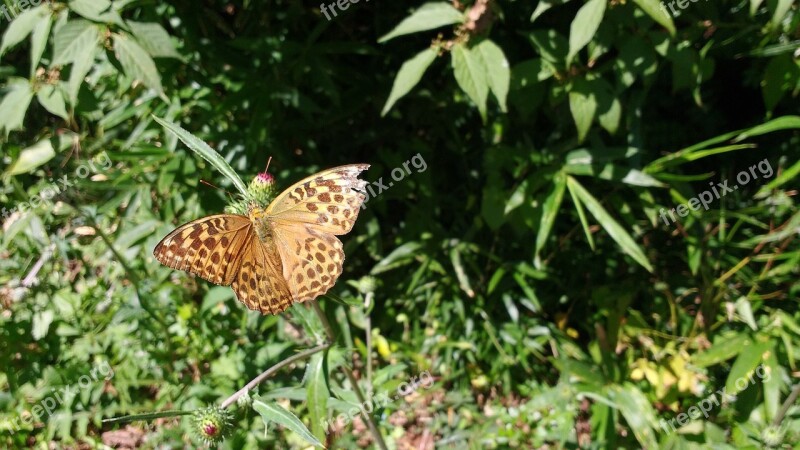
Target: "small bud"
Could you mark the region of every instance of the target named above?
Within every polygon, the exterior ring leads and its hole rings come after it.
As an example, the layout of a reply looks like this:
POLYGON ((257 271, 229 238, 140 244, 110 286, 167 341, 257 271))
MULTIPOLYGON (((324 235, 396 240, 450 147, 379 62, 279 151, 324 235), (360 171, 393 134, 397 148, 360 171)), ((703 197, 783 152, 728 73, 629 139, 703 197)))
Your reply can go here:
POLYGON ((200 439, 210 446, 217 445, 221 443, 232 431, 232 414, 228 411, 213 405, 206 408, 198 410, 194 412, 194 418, 195 432, 200 439))
POLYGON ((369 276, 365 276, 360 279, 358 283, 358 287, 359 291, 363 294, 374 293, 377 287, 378 282, 376 278, 369 276))
POLYGON ((779 427, 773 426, 768 426, 762 431, 761 435, 761 439, 764 445, 769 448, 773 448, 781 446, 784 440, 784 433, 779 427))
POLYGON ((253 401, 251 396, 250 395, 249 391, 247 391, 241 396, 237 399, 237 405, 241 408, 248 408, 252 405, 253 401))

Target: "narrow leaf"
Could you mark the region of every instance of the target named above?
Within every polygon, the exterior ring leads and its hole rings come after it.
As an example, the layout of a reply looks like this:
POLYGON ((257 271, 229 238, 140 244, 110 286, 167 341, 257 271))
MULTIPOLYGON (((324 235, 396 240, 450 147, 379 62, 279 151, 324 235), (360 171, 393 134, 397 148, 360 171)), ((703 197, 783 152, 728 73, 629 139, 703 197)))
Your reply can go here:
POLYGON ((464 14, 447 2, 431 2, 423 5, 406 18, 391 31, 377 41, 381 43, 398 36, 429 30, 452 24, 461 23, 464 21, 464 14))
POLYGON ((567 58, 568 65, 575 55, 590 42, 592 38, 597 31, 602 20, 606 7, 607 0, 588 0, 578 11, 571 24, 569 40, 569 52, 567 58))
POLYGON ((253 409, 260 414, 266 426, 271 422, 281 425, 294 432, 312 445, 320 447, 325 447, 307 428, 296 416, 276 403, 267 403, 257 398, 253 403, 253 409))
POLYGON ((326 352, 321 352, 313 355, 309 361, 306 374, 307 392, 307 398, 311 427, 314 435, 320 440, 324 440, 327 432, 323 426, 323 422, 327 417, 327 408, 329 393, 326 379, 325 366, 325 358, 326 352))
POLYGON ((483 119, 486 120, 486 104, 489 88, 486 77, 485 69, 480 59, 468 48, 462 44, 458 44, 452 47, 452 63, 456 80, 461 88, 477 106, 483 119))
POLYGON ((491 41, 487 39, 482 41, 472 49, 481 59, 485 68, 488 81, 491 91, 497 100, 503 113, 507 111, 506 100, 510 84, 510 66, 501 48, 491 41))
POLYGON ((243 196, 247 194, 247 190, 246 186, 239 176, 219 154, 204 142, 187 131, 180 126, 157 117, 153 116, 154 120, 173 133, 185 144, 193 151, 210 163, 223 175, 228 178, 243 196))
POLYGON ((654 271, 643 251, 633 239, 630 235, 603 207, 579 182, 572 177, 568 175, 567 182, 570 189, 585 205, 599 223, 620 246, 623 250, 637 262, 650 272, 654 271))
POLYGON ((437 55, 437 50, 429 48, 419 53, 412 58, 403 63, 394 81, 390 94, 382 111, 382 116, 386 114, 391 108, 395 102, 407 94, 412 88, 418 84, 426 70, 435 59, 437 55))
POLYGON ((668 30, 671 36, 675 36, 676 30, 674 23, 670 15, 663 10, 659 1, 660 0, 633 0, 642 10, 658 23, 668 30))

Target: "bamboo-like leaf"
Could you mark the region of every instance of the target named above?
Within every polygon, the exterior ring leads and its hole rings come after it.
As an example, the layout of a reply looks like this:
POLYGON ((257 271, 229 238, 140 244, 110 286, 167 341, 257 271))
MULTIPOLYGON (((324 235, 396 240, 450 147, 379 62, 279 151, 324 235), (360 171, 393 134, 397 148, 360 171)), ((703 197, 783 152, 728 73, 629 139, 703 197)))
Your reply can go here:
POLYGON ((266 426, 271 422, 279 424, 296 433, 305 440, 314 446, 325 447, 295 415, 285 409, 276 403, 267 403, 260 399, 256 399, 253 403, 253 409, 260 414, 266 426))
POLYGON ((325 360, 326 352, 320 352, 312 356, 308 364, 306 373, 307 393, 307 400, 312 432, 319 440, 324 440, 327 432, 323 426, 323 422, 327 417, 327 408, 329 393, 325 368, 326 367, 325 360))
POLYGON ((599 223, 620 246, 625 252, 651 273, 653 269, 642 249, 633 239, 630 235, 580 183, 572 177, 568 175, 567 180, 568 187, 573 194, 581 200, 599 223))

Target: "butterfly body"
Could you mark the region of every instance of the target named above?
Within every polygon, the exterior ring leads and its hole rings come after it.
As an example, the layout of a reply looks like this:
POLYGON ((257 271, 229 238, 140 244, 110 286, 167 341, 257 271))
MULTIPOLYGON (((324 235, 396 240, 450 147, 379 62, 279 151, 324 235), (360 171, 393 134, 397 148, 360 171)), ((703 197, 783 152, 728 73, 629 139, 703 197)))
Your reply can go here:
MULTIPOLYGON (((281 193, 264 208, 256 198, 271 198, 271 177, 261 173, 250 185, 251 199, 247 201, 246 214, 213 215, 184 224, 165 237, 155 248, 154 254, 160 262, 170 267, 193 273, 215 284, 230 285, 236 293, 237 299, 251 309, 273 314, 280 313, 293 303, 307 301, 327 292, 341 274, 344 255, 342 243, 335 236, 345 234, 351 230, 365 197, 363 191, 367 182, 356 178, 369 165, 355 164, 326 170, 302 180, 281 193)), ((246 209, 242 204, 236 210, 246 209)))

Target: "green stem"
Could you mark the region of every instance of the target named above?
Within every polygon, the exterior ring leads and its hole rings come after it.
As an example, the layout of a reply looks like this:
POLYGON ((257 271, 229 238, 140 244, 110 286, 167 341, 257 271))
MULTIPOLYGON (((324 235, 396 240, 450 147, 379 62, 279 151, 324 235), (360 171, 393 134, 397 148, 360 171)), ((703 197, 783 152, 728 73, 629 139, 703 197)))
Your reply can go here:
POLYGON ((136 421, 146 421, 160 418, 169 417, 189 415, 193 414, 193 411, 175 410, 168 411, 164 411, 152 413, 137 414, 106 419, 101 420, 103 424, 115 424, 136 421))
MULTIPOLYGON (((779 426, 786 414, 790 408, 796 401, 800 395, 800 382, 794 386, 790 394, 785 401, 781 407, 778 413, 775 417, 773 421, 774 426, 779 426)), ((775 376, 775 374, 772 375, 775 376)))
MULTIPOLYGON (((336 338, 335 334, 325 314, 320 307, 316 300, 310 300, 310 304, 322 323, 328 338, 331 343, 335 342, 336 338)), ((386 445, 372 415, 362 410, 363 415, 365 416, 368 427, 374 439, 377 446, 382 450, 388 450, 386 445)), ((345 363, 340 366, 345 373, 360 403, 365 404, 366 400, 358 384, 358 381, 350 369, 345 363)))
POLYGON ((241 389, 229 397, 221 403, 221 408, 226 408, 236 401, 241 396, 248 392, 274 373, 283 367, 296 361, 307 357, 318 352, 325 350, 330 347, 331 343, 326 343, 316 347, 300 352, 283 360, 269 368, 251 381, 241 389))

